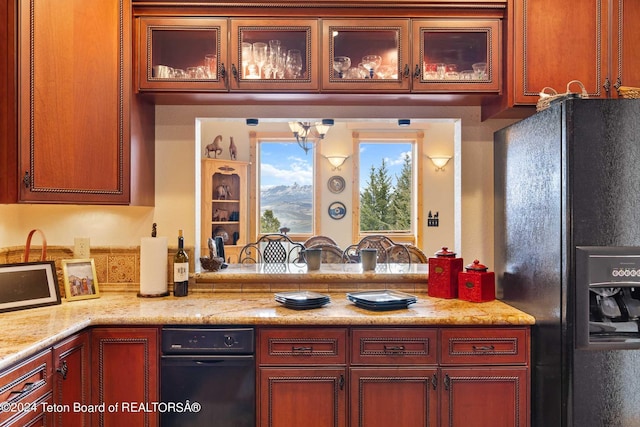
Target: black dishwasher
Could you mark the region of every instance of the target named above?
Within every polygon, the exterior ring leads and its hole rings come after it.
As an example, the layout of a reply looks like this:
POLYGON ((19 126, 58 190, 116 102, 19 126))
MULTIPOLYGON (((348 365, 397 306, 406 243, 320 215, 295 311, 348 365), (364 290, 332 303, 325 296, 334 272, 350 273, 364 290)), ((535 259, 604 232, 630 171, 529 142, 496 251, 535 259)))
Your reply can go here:
POLYGON ((163 406, 160 416, 162 427, 184 426, 251 427, 255 426, 255 371, 254 348, 254 329, 249 327, 175 327, 163 327, 162 334, 161 378, 161 399, 163 406))

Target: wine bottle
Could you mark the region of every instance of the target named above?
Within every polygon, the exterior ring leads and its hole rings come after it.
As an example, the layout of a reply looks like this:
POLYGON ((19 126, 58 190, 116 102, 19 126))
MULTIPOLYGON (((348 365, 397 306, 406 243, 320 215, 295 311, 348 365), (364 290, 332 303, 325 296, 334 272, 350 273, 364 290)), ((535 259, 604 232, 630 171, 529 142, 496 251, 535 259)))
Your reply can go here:
POLYGON ((173 265, 174 281, 174 287, 173 292, 176 297, 188 296, 188 275, 189 271, 188 256, 184 250, 184 244, 183 231, 179 229, 178 242, 178 250, 174 257, 173 265))

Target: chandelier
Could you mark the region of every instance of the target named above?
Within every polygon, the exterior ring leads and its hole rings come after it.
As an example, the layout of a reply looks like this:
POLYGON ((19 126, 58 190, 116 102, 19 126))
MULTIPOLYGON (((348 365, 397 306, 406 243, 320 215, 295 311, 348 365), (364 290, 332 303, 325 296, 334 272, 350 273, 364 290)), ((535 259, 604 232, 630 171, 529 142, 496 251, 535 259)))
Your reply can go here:
POLYGON ((305 152, 306 155, 312 147, 312 140, 316 138, 323 139, 329 130, 329 129, 334 123, 334 119, 322 119, 322 121, 312 124, 311 122, 293 121, 288 123, 291 130, 298 144, 305 152))

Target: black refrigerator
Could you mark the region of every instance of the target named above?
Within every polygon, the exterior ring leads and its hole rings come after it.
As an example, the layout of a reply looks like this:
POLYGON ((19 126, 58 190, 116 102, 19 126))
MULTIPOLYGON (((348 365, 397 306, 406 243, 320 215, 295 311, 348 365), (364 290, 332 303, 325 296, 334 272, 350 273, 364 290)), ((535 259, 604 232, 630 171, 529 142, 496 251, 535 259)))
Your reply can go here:
POLYGON ((622 99, 615 100, 573 99, 555 102, 548 109, 496 132, 494 136, 495 234, 495 264, 498 298, 532 315, 537 319, 532 329, 531 385, 532 427, 640 427, 640 335, 638 331, 640 312, 640 100, 622 99))

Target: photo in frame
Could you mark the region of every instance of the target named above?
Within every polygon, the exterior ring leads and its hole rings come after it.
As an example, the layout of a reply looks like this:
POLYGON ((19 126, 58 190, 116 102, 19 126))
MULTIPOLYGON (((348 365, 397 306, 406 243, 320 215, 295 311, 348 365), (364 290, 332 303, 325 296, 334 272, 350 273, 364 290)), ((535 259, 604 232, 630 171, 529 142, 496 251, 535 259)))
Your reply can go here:
POLYGON ((13 264, 0 264, 0 312, 12 311, 36 307, 60 304, 61 299, 54 261, 42 261, 38 262, 29 262, 13 264))
POLYGON ((62 266, 65 290, 66 298, 69 301, 86 299, 99 297, 99 289, 94 259, 80 259, 62 260, 62 266))

